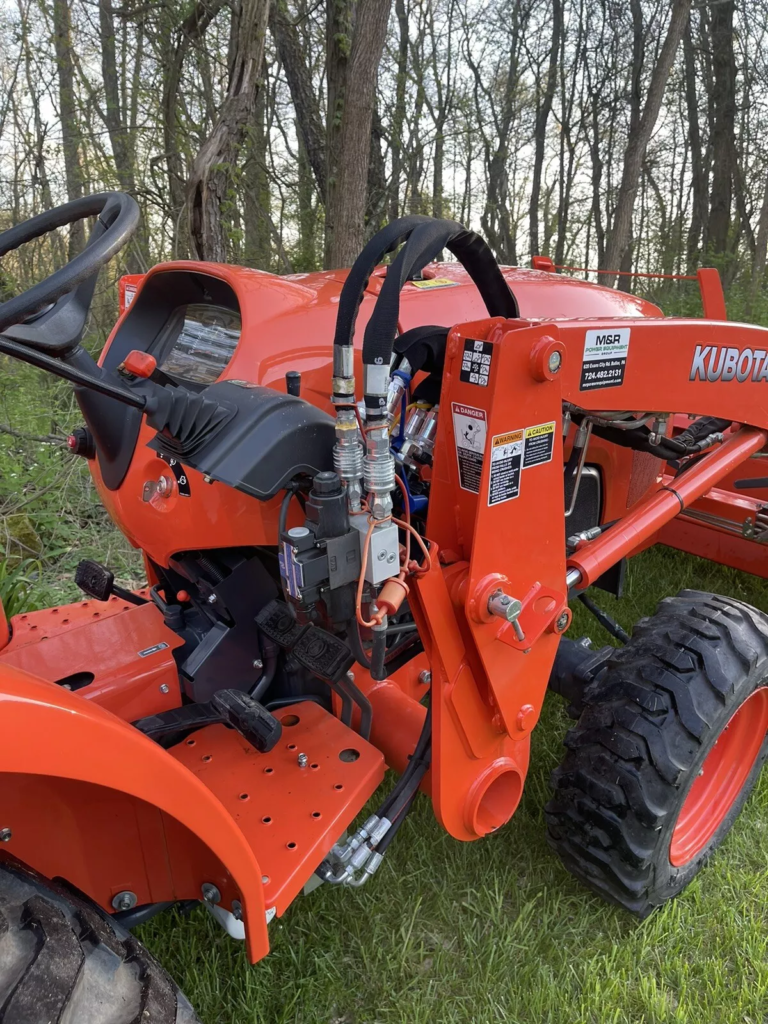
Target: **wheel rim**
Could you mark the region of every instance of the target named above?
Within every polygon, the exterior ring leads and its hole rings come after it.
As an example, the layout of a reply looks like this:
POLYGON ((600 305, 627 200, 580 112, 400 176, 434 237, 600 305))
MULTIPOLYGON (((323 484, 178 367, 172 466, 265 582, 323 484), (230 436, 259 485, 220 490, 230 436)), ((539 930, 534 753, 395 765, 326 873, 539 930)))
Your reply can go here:
POLYGON ((711 749, 681 808, 672 836, 669 855, 671 865, 681 867, 693 860, 708 844, 726 817, 750 775, 768 730, 768 688, 761 688, 753 693, 735 712, 711 749))

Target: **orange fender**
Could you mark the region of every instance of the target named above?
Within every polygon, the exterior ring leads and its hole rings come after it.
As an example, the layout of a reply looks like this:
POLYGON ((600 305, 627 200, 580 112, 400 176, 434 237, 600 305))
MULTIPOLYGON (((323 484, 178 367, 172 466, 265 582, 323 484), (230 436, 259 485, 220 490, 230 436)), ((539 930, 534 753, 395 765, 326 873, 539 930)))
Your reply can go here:
POLYGON ((229 907, 233 898, 242 904, 249 954, 253 963, 269 951, 262 881, 258 861, 231 815, 198 777, 158 745, 109 712, 67 690, 8 666, 0 666, 0 826, 13 834, 3 851, 50 875, 62 875, 110 910, 112 897, 124 888, 138 893, 139 902, 199 898, 202 881, 215 882, 222 894, 222 906, 229 907), (160 864, 160 873, 150 875, 149 864, 160 864), (62 868, 74 866, 69 875, 62 868))

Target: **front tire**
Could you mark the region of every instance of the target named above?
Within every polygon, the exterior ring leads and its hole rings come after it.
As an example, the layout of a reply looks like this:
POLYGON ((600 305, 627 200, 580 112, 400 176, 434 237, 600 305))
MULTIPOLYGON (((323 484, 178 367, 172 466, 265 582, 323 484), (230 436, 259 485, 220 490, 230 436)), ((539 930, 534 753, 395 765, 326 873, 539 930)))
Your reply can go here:
POLYGON ((757 780, 768 753, 768 616, 741 602, 712 594, 687 591, 661 602, 654 616, 639 621, 628 644, 613 657, 604 672, 584 690, 584 709, 577 724, 566 736, 567 755, 553 774, 554 796, 546 807, 549 841, 572 873, 600 895, 642 917, 678 893, 690 882, 728 833, 757 780))
POLYGON ((44 879, 18 865, 0 864, 0 1024, 200 1024, 188 1002, 155 960, 139 942, 106 913, 74 891, 44 879))

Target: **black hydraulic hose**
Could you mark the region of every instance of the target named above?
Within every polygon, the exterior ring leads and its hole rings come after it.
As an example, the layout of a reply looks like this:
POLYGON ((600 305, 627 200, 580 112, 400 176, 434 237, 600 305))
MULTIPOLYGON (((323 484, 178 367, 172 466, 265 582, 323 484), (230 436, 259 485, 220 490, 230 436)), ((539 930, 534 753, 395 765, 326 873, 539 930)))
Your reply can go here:
POLYGON ((385 396, 388 373, 399 316, 399 296, 404 283, 447 247, 463 265, 478 288, 490 315, 516 319, 519 315, 518 305, 488 245, 482 237, 455 222, 446 220, 431 220, 415 228, 389 270, 372 315, 366 328, 363 349, 363 362, 366 367, 381 368, 381 380, 373 392, 369 381, 366 386, 366 406, 369 417, 373 420, 382 418, 381 397, 385 396))
POLYGON ((403 773, 377 813, 381 817, 389 817, 388 811, 399 801, 402 794, 409 785, 414 774, 418 772, 431 745, 432 729, 432 710, 430 701, 420 735, 408 764, 403 773))
POLYGON ((395 837, 402 824, 413 806, 423 777, 428 769, 431 758, 431 747, 426 753, 425 758, 409 784, 407 791, 399 805, 394 811, 391 818, 392 824, 379 843, 377 849, 378 853, 383 856, 389 846, 395 837))
POLYGON ((348 347, 352 345, 358 311, 371 275, 376 267, 386 255, 406 240, 415 228, 421 224, 429 223, 430 218, 420 215, 412 215, 394 221, 383 228, 373 236, 360 253, 349 272, 342 288, 336 322, 334 346, 348 347))

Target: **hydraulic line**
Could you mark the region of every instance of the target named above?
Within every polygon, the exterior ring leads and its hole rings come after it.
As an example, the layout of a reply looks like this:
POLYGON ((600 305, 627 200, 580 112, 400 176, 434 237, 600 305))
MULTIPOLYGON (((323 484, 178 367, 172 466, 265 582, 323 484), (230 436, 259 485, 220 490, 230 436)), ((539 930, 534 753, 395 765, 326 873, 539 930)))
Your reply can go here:
POLYGON ((579 600, 611 636, 625 644, 630 640, 630 636, 615 619, 602 609, 585 593, 578 594, 579 600))

